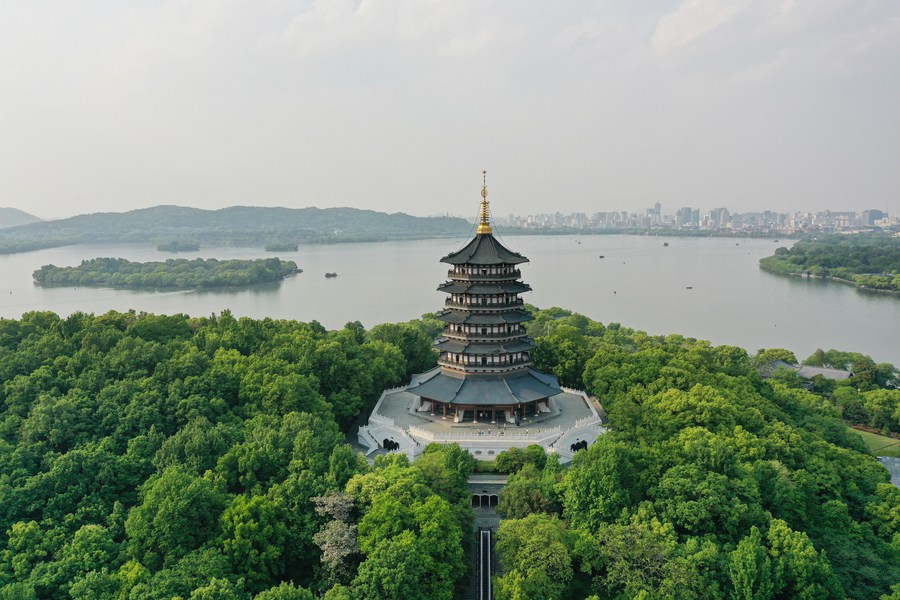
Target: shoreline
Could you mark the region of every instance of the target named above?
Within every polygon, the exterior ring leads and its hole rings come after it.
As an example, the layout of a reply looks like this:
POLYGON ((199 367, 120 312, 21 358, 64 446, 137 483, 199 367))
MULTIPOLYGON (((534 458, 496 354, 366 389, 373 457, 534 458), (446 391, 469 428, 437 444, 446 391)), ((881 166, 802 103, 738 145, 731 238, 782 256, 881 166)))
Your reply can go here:
MULTIPOLYGON (((640 237, 675 238, 725 239, 799 240, 801 236, 793 234, 719 233, 704 231, 693 232, 634 230, 538 230, 532 231, 517 229, 505 232, 498 228, 499 234, 511 237, 534 236, 594 236, 617 235, 640 237)), ((190 254, 199 251, 203 252, 204 247, 228 247, 259 250, 270 252, 263 247, 252 244, 230 243, 224 240, 199 243, 199 250, 183 250, 173 251, 160 249, 158 242, 151 240, 140 241, 94 240, 81 241, 67 240, 58 242, 49 242, 30 248, 5 251, 0 248, 0 256, 9 256, 69 246, 94 245, 127 246, 155 246, 159 252, 190 254)), ((450 233, 445 234, 430 234, 389 237, 374 236, 355 239, 343 239, 338 237, 297 243, 299 252, 305 246, 315 246, 334 245, 451 239, 461 237, 450 233)))
POLYGON ((759 269, 771 274, 782 276, 796 277, 808 279, 819 279, 823 281, 833 281, 855 287, 857 290, 869 293, 881 293, 891 295, 900 296, 900 290, 896 290, 880 289, 863 286, 858 285, 856 281, 828 275, 822 275, 807 273, 791 272, 787 273, 779 272, 775 270, 765 268, 761 263, 759 269))

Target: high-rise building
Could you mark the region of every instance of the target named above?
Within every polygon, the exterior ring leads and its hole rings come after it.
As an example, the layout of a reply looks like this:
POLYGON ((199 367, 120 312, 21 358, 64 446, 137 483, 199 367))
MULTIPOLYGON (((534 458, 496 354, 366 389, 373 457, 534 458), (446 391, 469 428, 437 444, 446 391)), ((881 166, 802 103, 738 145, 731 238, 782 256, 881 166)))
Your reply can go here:
POLYGON ((862 212, 861 223, 864 226, 875 226, 877 221, 887 218, 888 214, 883 211, 876 209, 870 209, 862 212))

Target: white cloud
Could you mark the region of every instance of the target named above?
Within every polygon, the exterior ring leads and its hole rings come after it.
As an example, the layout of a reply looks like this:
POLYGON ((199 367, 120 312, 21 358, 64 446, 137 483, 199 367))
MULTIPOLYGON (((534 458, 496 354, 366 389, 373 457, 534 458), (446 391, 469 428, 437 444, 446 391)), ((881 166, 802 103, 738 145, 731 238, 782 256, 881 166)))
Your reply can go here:
POLYGON ((676 50, 729 23, 748 8, 750 0, 685 0, 674 12, 667 14, 661 18, 651 40, 651 44, 656 51, 663 53, 676 50))

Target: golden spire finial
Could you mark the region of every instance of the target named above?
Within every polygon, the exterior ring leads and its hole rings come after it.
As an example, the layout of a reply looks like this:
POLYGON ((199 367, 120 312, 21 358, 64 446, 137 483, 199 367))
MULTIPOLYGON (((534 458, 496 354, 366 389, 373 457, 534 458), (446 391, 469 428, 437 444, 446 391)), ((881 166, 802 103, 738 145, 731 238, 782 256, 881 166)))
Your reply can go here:
POLYGON ((480 217, 477 229, 477 234, 489 234, 493 232, 490 224, 490 213, 489 204, 487 199, 488 193, 486 185, 486 169, 483 172, 483 188, 481 192, 482 198, 480 210, 480 217))

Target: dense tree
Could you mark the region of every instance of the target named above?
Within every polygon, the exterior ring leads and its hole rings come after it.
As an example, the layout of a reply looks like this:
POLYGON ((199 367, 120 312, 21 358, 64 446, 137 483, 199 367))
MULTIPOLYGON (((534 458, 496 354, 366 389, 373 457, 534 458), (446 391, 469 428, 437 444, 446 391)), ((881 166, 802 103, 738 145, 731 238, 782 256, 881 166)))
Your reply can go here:
MULTIPOLYGON (((78 312, 63 320, 51 313, 28 313, 19 320, 0 320, 0 530, 0 590, 14 596, 163 598, 237 594, 242 598, 271 587, 290 574, 296 584, 322 586, 313 567, 321 561, 313 537, 328 519, 317 514, 311 498, 342 487, 369 469, 364 459, 345 444, 331 402, 353 397, 353 403, 340 405, 346 423, 377 399, 383 385, 395 385, 407 372, 406 356, 388 340, 371 338, 357 325, 332 333, 315 323, 235 318, 227 312, 204 319, 117 312, 95 317, 78 312)), ((451 492, 454 478, 436 469, 432 474, 451 492)), ((350 561, 347 582, 355 576, 356 562, 350 561)))
POLYGON ((573 576, 573 572, 568 545, 565 540, 566 532, 564 523, 555 517, 542 514, 533 514, 521 519, 502 520, 497 535, 497 550, 501 558, 501 564, 504 574, 496 580, 498 598, 509 599, 527 598, 536 600, 560 598, 573 576))
POLYGON ((557 514, 561 511, 561 499, 557 493, 557 487, 561 479, 561 473, 552 466, 543 472, 539 471, 533 464, 526 464, 521 470, 509 476, 507 484, 500 493, 498 512, 506 518, 522 518, 532 513, 539 512, 557 514))
POLYGON ((215 481, 193 475, 177 467, 171 467, 147 482, 142 489, 142 501, 129 513, 126 529, 134 556, 147 566, 156 567, 168 565, 207 542, 219 533, 219 518, 226 505, 227 498, 224 491, 215 481))
POLYGON ((728 572, 733 588, 731 596, 736 600, 767 600, 773 597, 773 575, 771 561, 762 540, 759 529, 753 527, 749 535, 741 540, 734 551, 729 554, 728 572))
POLYGON ((758 368, 763 367, 774 361, 780 360, 792 364, 797 364, 797 359, 794 353, 789 350, 778 348, 770 348, 768 349, 760 349, 754 357, 752 361, 754 366, 758 368))
POLYGON ((423 325, 416 322, 396 324, 383 324, 373 327, 368 334, 370 339, 389 343, 398 348, 406 359, 407 367, 404 379, 416 373, 424 372, 436 365, 437 355, 432 348, 432 342, 437 332, 427 330, 423 325))
POLYGON ((280 503, 262 495, 240 495, 235 497, 231 505, 223 512, 221 520, 224 553, 231 558, 235 572, 247 574, 246 578, 249 589, 259 591, 266 583, 277 580, 282 576, 285 570, 285 542, 288 536, 288 532, 284 517, 284 510, 280 503))
MULTIPOLYGON (((354 597, 390 600, 399 600, 414 599, 430 600, 438 597, 430 595, 428 564, 427 555, 411 531, 404 531, 376 546, 369 557, 360 566, 358 575, 353 582, 354 597)), ((449 590, 439 597, 450 598, 449 590)))
POLYGON ((169 259, 164 262, 151 262, 139 263, 120 258, 96 258, 82 261, 80 265, 72 267, 58 267, 54 265, 45 265, 33 273, 34 282, 42 286, 75 286, 79 285, 132 288, 186 289, 246 285, 280 280, 297 271, 297 265, 292 261, 282 261, 276 258, 248 260, 186 259, 169 259))
POLYGON ((511 448, 498 454, 495 463, 497 471, 504 473, 515 473, 524 466, 530 464, 537 468, 538 470, 543 469, 547 461, 547 456, 545 450, 540 445, 531 445, 523 449, 516 447, 511 448))
MULTIPOLYGON (((56 597, 133 599, 310 597, 310 592, 335 600, 375 597, 458 598, 467 581, 473 516, 466 483, 474 465, 473 457, 457 446, 430 446, 413 464, 404 454, 379 455, 371 466, 345 442, 345 429, 377 400, 382 387, 399 384, 425 355, 422 334, 431 337, 440 324, 429 318, 368 333, 357 322, 331 332, 316 323, 237 318, 227 312, 207 318, 119 313, 60 317, 42 311, 0 321, 0 598, 56 597)), ((497 592, 514 597, 675 597, 684 598, 825 597, 878 598, 900 579, 900 494, 842 418, 892 431, 896 423, 896 369, 851 352, 821 351, 818 364, 854 369, 851 380, 802 388, 797 381, 760 378, 746 352, 674 335, 650 336, 614 324, 603 325, 561 309, 537 311, 529 330, 556 352, 566 378, 583 368, 580 381, 603 402, 611 430, 564 468, 540 448, 509 451, 496 460, 510 476, 500 501, 510 527, 500 558, 511 567, 497 583, 497 592)))
POLYGON ((294 585, 288 582, 284 582, 279 585, 259 593, 254 598, 254 600, 314 600, 315 596, 308 590, 294 585))
MULTIPOLYGON (((583 382, 603 403, 611 429, 586 451, 577 453, 559 485, 547 486, 515 451, 504 457, 503 468, 519 472, 510 478, 501 506, 515 517, 546 510, 546 490, 561 492, 562 513, 572 535, 564 539, 576 570, 570 586, 582 586, 579 596, 664 598, 878 597, 900 576, 893 514, 898 501, 889 490, 884 469, 868 456, 859 437, 849 433, 840 416, 861 413, 865 422, 884 424, 893 409, 892 366, 879 367, 862 355, 832 351, 819 353, 818 365, 860 369, 860 374, 837 384, 814 383, 813 392, 802 389, 799 381, 776 378, 762 380, 754 369, 776 359, 794 361, 786 351, 762 351, 752 362, 742 350, 674 336, 655 338, 610 324, 605 328, 581 324, 578 331, 596 340, 596 352, 585 362, 583 382)), ((554 309, 535 314, 538 322, 567 318, 565 312, 554 309)))

